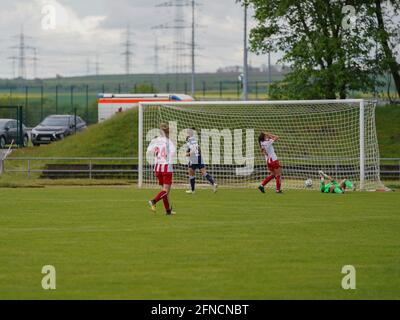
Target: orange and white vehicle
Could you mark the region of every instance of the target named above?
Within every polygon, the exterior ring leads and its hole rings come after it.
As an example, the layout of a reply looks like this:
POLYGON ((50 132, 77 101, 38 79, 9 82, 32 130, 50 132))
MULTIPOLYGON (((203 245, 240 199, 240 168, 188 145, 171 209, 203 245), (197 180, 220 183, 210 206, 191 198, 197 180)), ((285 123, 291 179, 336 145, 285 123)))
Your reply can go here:
POLYGON ((98 123, 102 122, 110 118, 117 113, 121 112, 138 107, 138 104, 142 102, 189 102, 194 100, 191 96, 183 94, 116 94, 102 93, 98 95, 98 123))

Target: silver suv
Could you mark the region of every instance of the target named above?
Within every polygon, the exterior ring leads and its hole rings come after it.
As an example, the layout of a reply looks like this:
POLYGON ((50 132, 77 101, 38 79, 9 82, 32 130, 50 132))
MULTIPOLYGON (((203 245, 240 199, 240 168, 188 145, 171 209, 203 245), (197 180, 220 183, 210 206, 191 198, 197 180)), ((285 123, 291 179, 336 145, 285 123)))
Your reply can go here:
POLYGON ((68 136, 73 134, 84 130, 87 128, 86 124, 80 117, 72 115, 53 115, 44 119, 39 125, 32 129, 31 136, 32 145, 37 146, 43 144, 50 144, 51 142, 61 140, 68 136))

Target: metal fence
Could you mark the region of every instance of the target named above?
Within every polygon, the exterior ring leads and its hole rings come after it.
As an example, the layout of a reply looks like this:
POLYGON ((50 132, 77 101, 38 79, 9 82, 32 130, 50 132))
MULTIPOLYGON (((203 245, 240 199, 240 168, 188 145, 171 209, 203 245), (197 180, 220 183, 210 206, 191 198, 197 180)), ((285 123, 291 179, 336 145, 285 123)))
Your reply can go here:
MULTIPOLYGON (((69 179, 73 178, 82 179, 103 179, 107 178, 114 179, 131 179, 136 180, 138 173, 138 157, 110 158, 82 157, 78 158, 59 158, 55 157, 49 158, 37 158, 33 157, 25 158, 10 157, 2 161, 0 156, 0 173, 17 173, 26 174, 28 178, 35 177, 54 179, 59 179, 64 178, 69 179)), ((382 158, 380 169, 381 179, 384 181, 400 181, 400 158, 382 158)))
MULTIPOLYGON (((184 81, 178 86, 171 82, 167 82, 158 86, 153 83, 123 83, 101 84, 47 85, 39 85, 0 87, 0 104, 7 105, 22 105, 24 116, 23 121, 26 126, 33 127, 39 123, 47 116, 53 114, 72 114, 76 111, 78 116, 82 118, 89 124, 97 123, 97 98, 99 93, 111 92, 112 93, 152 93, 161 92, 190 94, 190 82, 184 81)), ((195 98, 198 100, 216 99, 235 100, 240 98, 242 91, 242 83, 239 81, 215 81, 211 82, 199 81, 196 87, 196 94, 195 98)), ((268 81, 254 81, 249 83, 249 95, 252 100, 267 99, 268 87, 268 81)), ((3 116, 0 111, 0 118, 3 116)))
POLYGON ((46 158, 35 158, 31 157, 27 158, 10 157, 0 161, 0 173, 20 173, 27 174, 28 179, 34 176, 41 178, 57 179, 64 178, 68 179, 75 178, 80 179, 84 178, 89 179, 119 178, 132 179, 136 179, 138 171, 137 161, 137 157, 127 158, 93 158, 87 157, 65 158, 52 157, 46 158))
POLYGON ((381 158, 380 161, 380 172, 382 180, 392 180, 397 181, 395 180, 400 180, 400 158, 381 158))

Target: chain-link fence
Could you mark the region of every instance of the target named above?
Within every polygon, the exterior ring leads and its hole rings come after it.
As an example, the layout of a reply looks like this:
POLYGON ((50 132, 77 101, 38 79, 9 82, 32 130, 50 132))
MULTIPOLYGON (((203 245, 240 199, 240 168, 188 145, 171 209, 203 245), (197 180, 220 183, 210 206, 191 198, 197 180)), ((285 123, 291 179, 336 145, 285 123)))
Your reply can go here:
MULTIPOLYGON (((35 126, 43 120, 46 116, 54 114, 69 114, 73 115, 76 110, 78 116, 82 118, 89 124, 96 123, 98 118, 97 111, 97 99, 98 93, 180 93, 191 94, 191 86, 190 82, 183 82, 178 85, 173 82, 165 82, 159 86, 154 83, 149 82, 147 83, 120 83, 93 85, 89 84, 65 85, 56 85, 4 86, 0 87, 0 105, 19 105, 23 106, 23 122, 26 126, 31 127, 35 126)), ((242 86, 240 81, 223 81, 209 82, 201 81, 197 83, 195 93, 195 99, 200 100, 235 100, 240 99, 242 91, 242 86)), ((268 81, 256 81, 249 83, 249 99, 256 100, 266 99, 268 95, 268 81)))

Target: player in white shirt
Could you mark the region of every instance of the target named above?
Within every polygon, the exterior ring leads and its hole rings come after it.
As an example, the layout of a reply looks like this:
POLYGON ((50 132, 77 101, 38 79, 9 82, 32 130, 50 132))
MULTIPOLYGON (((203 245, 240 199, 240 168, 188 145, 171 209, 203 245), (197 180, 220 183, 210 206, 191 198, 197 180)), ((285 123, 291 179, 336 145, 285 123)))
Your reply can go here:
POLYGON ((195 192, 195 185, 196 181, 195 176, 197 168, 201 173, 204 178, 208 180, 208 181, 213 187, 214 192, 217 192, 217 185, 214 179, 211 175, 207 173, 205 165, 202 158, 201 151, 200 147, 196 138, 194 134, 196 128, 187 129, 187 152, 186 154, 188 158, 188 165, 189 169, 188 169, 190 184, 190 190, 186 191, 186 193, 191 194, 195 192))
POLYGON ((173 163, 176 151, 176 147, 169 138, 169 125, 163 122, 160 127, 160 136, 152 140, 149 145, 147 151, 147 156, 154 156, 154 171, 162 190, 153 200, 149 201, 149 204, 152 211, 156 212, 156 204, 161 200, 163 200, 164 205, 167 215, 175 214, 170 206, 169 199, 169 195, 173 181, 173 163))
POLYGON ((282 193, 281 186, 281 172, 282 172, 280 164, 274 149, 273 145, 279 138, 279 137, 270 133, 261 132, 258 139, 261 151, 265 157, 270 174, 269 176, 265 178, 261 184, 258 189, 263 193, 265 193, 265 187, 271 180, 276 179, 276 193, 282 193))

